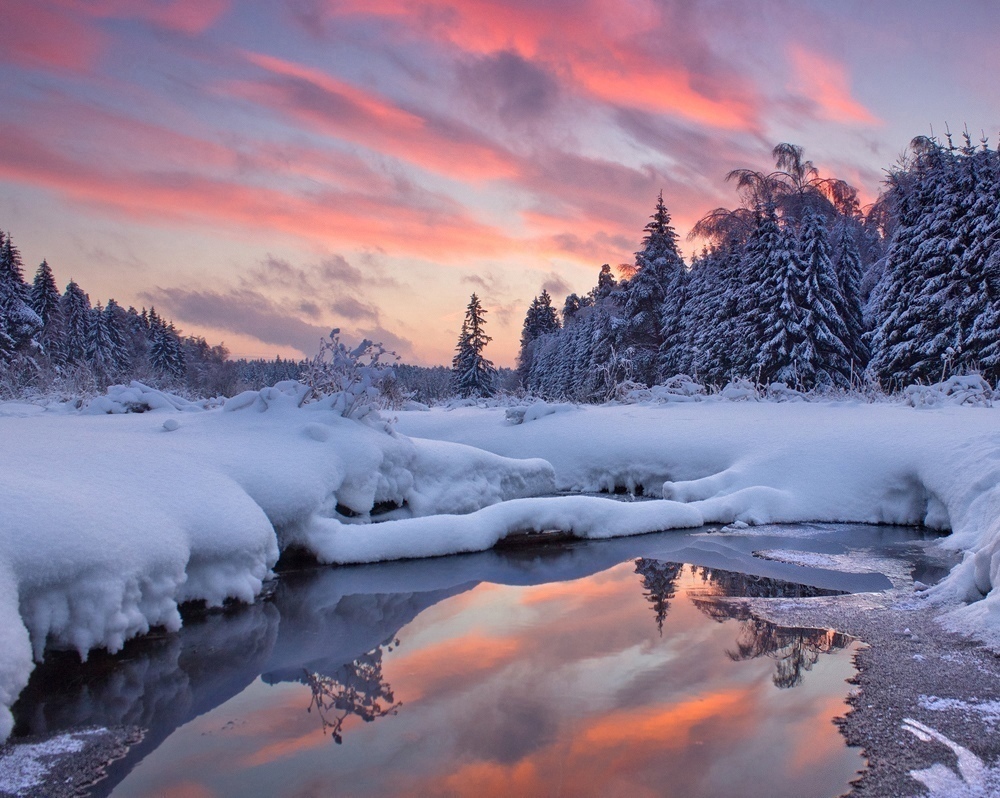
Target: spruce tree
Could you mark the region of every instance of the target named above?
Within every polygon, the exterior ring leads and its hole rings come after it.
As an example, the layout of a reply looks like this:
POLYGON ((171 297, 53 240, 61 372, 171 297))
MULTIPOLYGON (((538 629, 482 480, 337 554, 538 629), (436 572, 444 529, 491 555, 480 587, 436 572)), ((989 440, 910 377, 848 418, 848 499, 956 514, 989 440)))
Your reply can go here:
POLYGON ((467 309, 452 364, 454 391, 463 398, 491 397, 496 391, 495 387, 497 372, 492 362, 485 358, 483 352, 491 337, 484 332, 486 310, 482 306, 478 296, 473 292, 467 309))
POLYGON ((0 342, 0 350, 8 354, 19 348, 32 346, 33 337, 42 329, 42 320, 31 308, 28 302, 28 289, 23 280, 23 266, 20 254, 14 245, 11 236, 0 233, 0 330, 3 334, 3 338, 0 342))
POLYGON ((678 332, 683 296, 684 265, 677 249, 677 238, 660 192, 654 212, 644 230, 643 249, 636 253, 636 273, 613 294, 621 308, 615 327, 617 346, 632 361, 635 379, 648 385, 653 385, 661 374, 662 363, 673 364, 673 347, 679 343, 678 332))
POLYGON ((764 385, 775 380, 798 385, 799 379, 795 361, 796 347, 802 340, 800 299, 802 288, 802 271, 790 233, 780 225, 774 204, 765 206, 748 246, 746 268, 749 276, 744 330, 750 353, 755 356, 749 375, 764 385))
POLYGON ((75 281, 71 280, 68 285, 60 301, 60 310, 63 320, 65 335, 65 350, 67 362, 72 363, 81 363, 86 361, 87 340, 89 331, 91 307, 89 298, 75 281))
POLYGON ((560 330, 560 325, 557 314, 551 303, 551 297, 544 288, 542 293, 534 298, 526 314, 521 334, 517 373, 520 381, 523 386, 530 389, 529 378, 532 368, 534 342, 540 337, 560 330))
POLYGON ((66 355, 65 326, 61 310, 61 296, 56 285, 52 271, 44 259, 36 272, 29 296, 30 305, 43 322, 43 326, 36 338, 47 360, 51 365, 60 366, 65 363, 66 355))
POLYGON ((800 255, 802 282, 800 298, 799 337, 793 352, 794 369, 802 386, 808 388, 823 386, 849 387, 853 376, 852 356, 846 341, 850 335, 842 315, 844 302, 832 260, 826 225, 822 217, 812 209, 807 209, 801 222, 800 255))

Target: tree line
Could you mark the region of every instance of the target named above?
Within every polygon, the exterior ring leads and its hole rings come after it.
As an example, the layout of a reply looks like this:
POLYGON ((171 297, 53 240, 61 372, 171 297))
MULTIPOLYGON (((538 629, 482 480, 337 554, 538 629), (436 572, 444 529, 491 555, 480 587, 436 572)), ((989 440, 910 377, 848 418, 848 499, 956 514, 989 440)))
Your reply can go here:
POLYGON ((43 259, 30 283, 25 280, 23 259, 10 233, 0 232, 0 399, 40 394, 60 394, 74 397, 103 391, 111 384, 137 380, 163 389, 180 391, 196 396, 230 395, 248 388, 260 388, 284 379, 298 379, 303 364, 290 360, 230 360, 225 345, 210 345, 203 337, 186 335, 154 309, 124 308, 114 299, 92 305, 89 295, 72 278, 61 293, 49 263, 43 259))
POLYGON ((892 392, 914 383, 932 383, 960 373, 980 373, 992 384, 1000 375, 1000 155, 983 140, 974 145, 966 132, 961 146, 920 136, 890 173, 877 202, 862 210, 856 189, 840 179, 822 178, 798 145, 780 144, 774 148, 775 171, 734 170, 727 177, 736 186, 740 206, 713 210, 696 223, 691 235, 708 242, 690 264, 685 264, 661 193, 634 261, 617 279, 609 265, 602 266, 595 287, 584 296, 568 295, 559 313, 545 290, 530 303, 522 330, 517 372, 525 389, 540 396, 581 401, 607 401, 623 383, 653 385, 682 373, 710 386, 744 378, 763 385, 780 382, 802 390, 854 389, 873 386, 892 392))

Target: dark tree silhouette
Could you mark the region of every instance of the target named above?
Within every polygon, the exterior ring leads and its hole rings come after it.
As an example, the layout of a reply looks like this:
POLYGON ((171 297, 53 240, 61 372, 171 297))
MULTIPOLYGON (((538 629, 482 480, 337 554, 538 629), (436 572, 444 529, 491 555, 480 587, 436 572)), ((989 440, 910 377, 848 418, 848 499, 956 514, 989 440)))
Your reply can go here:
MULTIPOLYGON (((382 672, 382 645, 378 648, 339 668, 332 674, 322 674, 306 671, 301 681, 310 688, 312 695, 307 711, 311 712, 315 708, 320 718, 324 733, 329 732, 337 744, 343 743, 343 723, 352 715, 360 717, 364 722, 371 722, 378 718, 397 714, 402 702, 396 702, 390 685, 384 680, 382 672)), ((398 645, 400 641, 394 640, 390 645, 398 645)))

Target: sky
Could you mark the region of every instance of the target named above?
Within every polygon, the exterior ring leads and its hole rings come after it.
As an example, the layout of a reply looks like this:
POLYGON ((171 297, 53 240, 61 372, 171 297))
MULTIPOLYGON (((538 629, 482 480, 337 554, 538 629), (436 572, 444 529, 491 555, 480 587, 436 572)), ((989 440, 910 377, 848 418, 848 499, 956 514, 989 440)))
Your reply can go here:
POLYGON ((476 291, 487 310, 488 354, 498 365, 514 365, 524 311, 544 287, 559 306, 568 292, 584 293, 594 285, 601 263, 630 263, 661 190, 687 256, 699 246, 685 236, 700 215, 738 202, 724 175, 736 167, 769 168, 774 143, 800 144, 824 174, 847 179, 870 202, 913 136, 967 129, 995 145, 1000 131, 1000 3, 982 0, 951 4, 921 0, 746 0, 289 0, 285 2, 201 0, 2 0, 4 45, 0 50, 0 226, 22 251, 29 278, 44 257, 62 286, 73 278, 96 301, 155 307, 187 333, 224 343, 236 357, 310 357, 333 326, 349 339, 372 338, 417 365, 450 364, 468 297, 476 291))

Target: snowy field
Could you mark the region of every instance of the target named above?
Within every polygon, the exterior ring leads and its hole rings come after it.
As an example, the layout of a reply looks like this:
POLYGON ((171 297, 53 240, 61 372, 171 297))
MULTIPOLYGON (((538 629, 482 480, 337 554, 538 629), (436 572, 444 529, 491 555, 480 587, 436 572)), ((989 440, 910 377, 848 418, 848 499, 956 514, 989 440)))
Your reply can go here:
MULTIPOLYGON (((135 387, 98 401, 95 414, 44 411, 30 405, 0 405, 3 499, 0 516, 0 705, 10 707, 47 646, 87 651, 98 646, 117 650, 126 639, 156 626, 178 628, 181 601, 253 600, 284 547, 305 548, 323 562, 350 563, 439 555, 489 548, 508 533, 557 529, 592 539, 711 524, 828 521, 917 524, 954 530, 942 544, 966 551, 964 561, 930 595, 940 604, 943 622, 1000 650, 1000 463, 1000 410, 983 407, 911 407, 891 404, 715 401, 583 407, 536 405, 518 410, 471 407, 400 412, 394 428, 344 419, 324 401, 300 406, 302 392, 288 384, 235 397, 209 409, 135 387), (551 496, 556 491, 638 490, 666 501, 614 502, 591 496, 551 496), (131 403, 155 407, 151 413, 107 414, 131 403)), ((0 736, 9 734, 12 719, 4 708, 0 736)))

